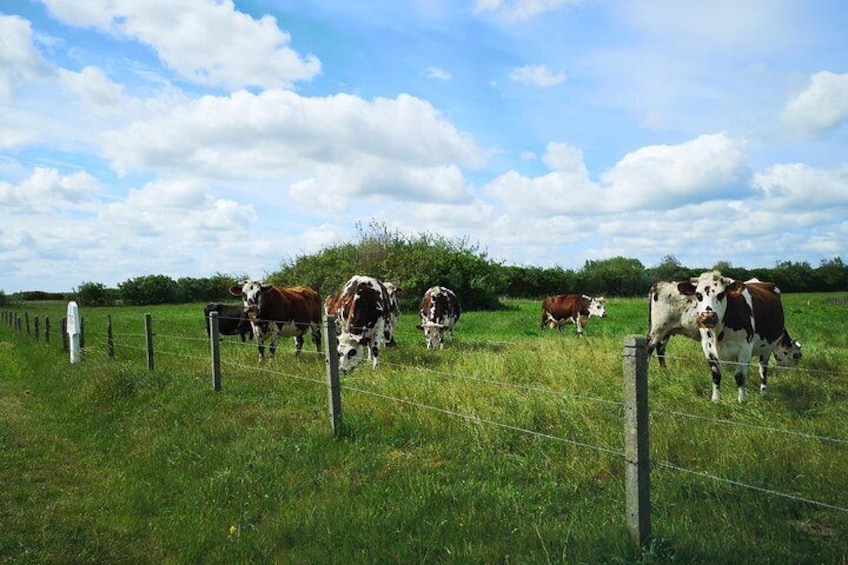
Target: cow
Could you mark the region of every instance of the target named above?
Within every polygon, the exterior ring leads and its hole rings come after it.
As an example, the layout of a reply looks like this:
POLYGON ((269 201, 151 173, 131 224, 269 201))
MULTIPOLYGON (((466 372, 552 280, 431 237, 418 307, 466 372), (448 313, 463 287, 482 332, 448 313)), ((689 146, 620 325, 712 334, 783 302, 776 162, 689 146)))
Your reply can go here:
MULTIPOLYGON (((701 336, 697 321, 698 316, 695 295, 684 292, 690 283, 675 281, 660 281, 653 284, 648 294, 649 302, 649 328, 646 344, 646 351, 649 358, 655 350, 661 367, 666 368, 666 346, 673 335, 681 335, 700 342, 701 336), (686 287, 681 291, 681 285, 686 287)), ((784 335, 772 353, 780 366, 789 366, 797 364, 801 358, 801 343, 791 338, 784 327, 784 335)), ((745 282, 746 285, 759 285, 765 288, 777 288, 771 283, 764 283, 756 279, 751 279, 745 282)))
POLYGON ((565 325, 572 323, 577 327, 577 337, 582 336, 591 316, 606 317, 605 298, 574 294, 561 294, 545 298, 542 303, 541 318, 541 328, 558 329, 562 333, 565 325))
POLYGON ((388 336, 392 335, 392 307, 389 292, 381 281, 369 276, 354 275, 344 285, 340 291, 328 297, 324 303, 325 312, 337 320, 339 367, 345 371, 351 371, 367 358, 371 360, 373 369, 378 366, 380 349, 384 346, 388 336))
POLYGON ((304 341, 304 335, 307 331, 311 332, 311 338, 317 350, 321 352, 321 308, 319 294, 309 286, 281 287, 270 285, 254 280, 247 280, 230 288, 230 293, 243 298, 244 311, 250 321, 258 345, 260 362, 264 362, 265 341, 271 336, 270 357, 274 356, 280 335, 295 338, 297 355, 301 352, 304 341))
POLYGON ((452 342, 455 325, 461 316, 461 306, 456 295, 451 289, 441 286, 433 286, 426 291, 420 305, 419 314, 422 323, 416 326, 418 330, 423 330, 428 349, 435 349, 438 343, 439 350, 444 348, 445 334, 448 331, 452 342))
MULTIPOLYGON (((767 378, 769 357, 782 342, 791 341, 785 329, 784 315, 779 288, 775 284, 756 281, 744 283, 723 276, 717 271, 708 271, 700 275, 697 280, 679 285, 681 292, 695 297, 701 344, 712 375, 712 401, 720 402, 721 362, 737 362, 735 377, 738 391, 737 400, 741 403, 747 399, 745 384, 748 365, 753 357, 758 356, 761 394, 768 393, 767 378)), ((797 359, 801 359, 799 350, 797 359)))
POLYGON ((214 303, 209 303, 204 309, 204 315, 206 322, 206 328, 207 336, 210 336, 210 328, 209 319, 212 312, 218 312, 218 319, 219 333, 223 335, 239 335, 243 344, 247 339, 252 339, 252 327, 250 321, 244 311, 243 306, 214 303))
POLYGON ((386 327, 385 332, 385 341, 386 347, 396 347, 395 335, 394 334, 401 314, 398 299, 398 295, 402 293, 402 289, 390 282, 383 282, 384 286, 388 294, 389 300, 389 322, 386 327))

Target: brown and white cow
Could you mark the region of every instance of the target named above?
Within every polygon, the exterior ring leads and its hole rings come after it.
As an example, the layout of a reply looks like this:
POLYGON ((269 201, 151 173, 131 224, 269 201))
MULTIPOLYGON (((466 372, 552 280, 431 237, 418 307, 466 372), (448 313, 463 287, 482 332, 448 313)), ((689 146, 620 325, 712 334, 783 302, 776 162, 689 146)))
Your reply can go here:
POLYGON ((578 337, 582 336, 591 316, 606 317, 605 301, 603 297, 590 297, 585 295, 571 294, 561 294, 545 298, 542 304, 541 317, 541 328, 558 329, 561 333, 565 325, 572 323, 576 326, 578 337))
POLYGON ((746 400, 746 377, 748 365, 753 357, 758 357, 762 394, 767 392, 767 376, 769 356, 788 338, 784 323, 784 314, 779 289, 772 283, 753 282, 744 283, 722 276, 718 270, 702 273, 693 283, 679 285, 682 292, 694 295, 698 314, 697 321, 701 337, 701 344, 711 372, 713 384, 712 401, 720 401, 721 362, 737 362, 735 377, 738 390, 737 398, 740 403, 746 400))
POLYGON ((340 291, 330 296, 325 300, 324 307, 327 314, 335 317, 337 325, 339 365, 341 370, 350 371, 367 358, 371 360, 373 369, 378 366, 380 349, 384 346, 388 336, 393 335, 391 298, 385 286, 381 281, 369 276, 355 275, 348 280, 340 291))
POLYGON ((230 288, 230 293, 243 298, 244 311, 250 320, 258 345, 260 362, 264 361, 265 342, 271 336, 270 356, 274 357, 279 337, 295 337, 296 355, 301 352, 304 341, 303 336, 307 331, 311 331, 311 338, 317 350, 321 352, 321 309, 320 298, 317 292, 309 286, 278 287, 253 280, 249 280, 230 288))
POLYGON ((427 290, 421 302, 419 312, 421 323, 417 325, 417 329, 423 330, 428 349, 435 349, 437 345, 441 350, 444 346, 445 333, 448 332, 452 341, 455 326, 461 314, 461 307, 457 296, 451 289, 441 286, 433 286, 427 290))
MULTIPOLYGON (((646 350, 649 358, 655 350, 661 367, 666 368, 666 346, 673 335, 681 335, 696 341, 701 342, 700 330, 697 321, 698 315, 695 295, 688 292, 691 286, 689 282, 669 281, 660 281, 651 286, 649 293, 649 328, 647 336, 646 350)), ((801 359, 801 343, 791 338, 784 327, 783 336, 772 353, 780 366, 796 365, 801 359)), ((764 288, 774 288, 773 283, 764 283, 752 278, 744 284, 749 285, 760 285, 764 288)))

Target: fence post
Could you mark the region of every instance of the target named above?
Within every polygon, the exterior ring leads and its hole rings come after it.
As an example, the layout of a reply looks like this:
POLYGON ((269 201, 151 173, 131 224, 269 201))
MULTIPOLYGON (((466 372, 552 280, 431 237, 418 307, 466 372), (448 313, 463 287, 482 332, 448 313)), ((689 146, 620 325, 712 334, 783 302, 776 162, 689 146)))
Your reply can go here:
POLYGON ((639 335, 632 335, 624 338, 623 372, 624 380, 625 434, 625 467, 627 527, 633 542, 640 550, 646 546, 651 534, 650 499, 650 470, 648 417, 647 356, 645 351, 646 337, 639 335))
POLYGON ((40 329, 39 316, 35 314, 34 319, 34 337, 37 342, 40 338, 40 329))
POLYGON ((45 342, 49 344, 50 340, 50 321, 49 316, 45 316, 45 342))
POLYGON ((107 353, 109 358, 115 358, 114 344, 113 333, 112 318, 110 313, 107 317, 107 353))
POLYGON ((216 311, 212 311, 209 316, 210 332, 210 346, 212 359, 213 375, 213 389, 216 391, 222 391, 221 375, 220 352, 219 313, 216 311))
POLYGON ((26 312, 24 313, 25 319, 26 332, 27 336, 31 336, 31 331, 29 314, 30 313, 26 312))
POLYGON ((341 434, 342 418, 341 393, 340 389, 339 368, 337 346, 337 335, 335 325, 335 318, 332 316, 326 316, 322 329, 324 332, 324 351, 326 363, 326 370, 328 393, 328 404, 333 435, 338 438, 341 434))
POLYGON ((146 347, 147 366, 150 371, 154 371, 153 329, 152 331, 152 318, 150 313, 145 313, 145 325, 146 347))
POLYGON ((67 318, 63 317, 60 322, 60 332, 62 336, 63 342, 63 352, 66 353, 69 351, 69 346, 67 330, 67 318))

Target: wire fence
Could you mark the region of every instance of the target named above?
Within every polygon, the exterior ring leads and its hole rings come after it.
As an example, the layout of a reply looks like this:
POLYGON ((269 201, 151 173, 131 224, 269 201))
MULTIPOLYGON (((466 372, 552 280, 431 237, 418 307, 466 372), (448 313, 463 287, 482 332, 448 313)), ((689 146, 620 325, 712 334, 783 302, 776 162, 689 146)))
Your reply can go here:
MULTIPOLYGON (((347 374, 341 388, 344 392, 429 412, 481 426, 488 426, 626 459, 626 450, 623 446, 605 445, 579 437, 570 437, 496 419, 395 394, 374 388, 374 381, 367 385, 365 376, 372 372, 347 374)), ((526 394, 536 394, 611 407, 620 414, 627 408, 621 399, 604 398, 548 388, 540 385, 511 382, 481 376, 384 361, 381 365, 397 371, 412 372, 438 378, 464 381, 473 385, 502 388, 526 394)), ((720 475, 651 456, 650 466, 799 503, 848 514, 848 506, 839 502, 823 500, 720 475)), ((848 438, 825 435, 726 418, 694 414, 655 406, 650 413, 653 418, 675 418, 763 433, 782 435, 795 440, 842 446, 848 444, 848 438)), ((221 364, 232 374, 255 372, 327 386, 327 379, 283 370, 278 366, 247 361, 249 351, 255 351, 256 343, 221 339, 220 344, 228 353, 221 358, 221 364)), ((126 351, 139 358, 150 354, 144 341, 150 338, 150 331, 143 333, 124 332, 107 347, 106 342, 111 336, 111 329, 105 333, 88 331, 84 352, 89 359, 106 360, 126 351)), ((156 334, 156 357, 177 358, 201 366, 210 362, 210 338, 162 332, 156 334)), ((23 333, 22 316, 4 311, 0 313, 0 320, 19 334, 23 333)), ((319 358, 328 363, 323 352, 308 350, 304 347, 300 355, 319 358)), ((666 356, 667 360, 691 363, 689 358, 666 356)), ((799 371, 804 368, 774 366, 773 369, 799 371)), ((513 346, 516 342, 492 342, 501 347, 513 346)), ((329 334, 326 321, 322 326, 325 337, 329 334)), ((847 374, 831 372, 832 376, 847 374)))

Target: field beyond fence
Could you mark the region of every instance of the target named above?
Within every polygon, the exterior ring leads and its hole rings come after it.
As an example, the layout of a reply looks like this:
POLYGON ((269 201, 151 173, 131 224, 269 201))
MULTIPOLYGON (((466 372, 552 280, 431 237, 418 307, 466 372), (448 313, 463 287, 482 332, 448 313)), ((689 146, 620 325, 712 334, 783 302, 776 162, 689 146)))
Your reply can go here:
POLYGON ((759 395, 756 369, 749 369, 749 402, 737 404, 732 367, 724 367, 723 401, 710 403, 710 376, 698 343, 678 336, 670 341, 668 370, 649 363, 648 379, 651 536, 642 552, 634 547, 627 519, 624 337, 647 331, 647 303, 639 299, 608 299, 606 319, 592 319, 583 338, 540 329, 537 302, 511 299, 505 312, 463 312, 453 339, 440 351, 427 351, 412 312, 401 315, 397 347, 383 351, 378 369, 366 365, 340 377, 342 415, 336 438, 328 408, 327 363, 308 339, 297 358, 291 340, 282 340, 275 358, 260 366, 255 342, 225 336, 220 342, 219 392, 201 305, 83 309, 82 363, 70 365, 61 328, 66 304, 40 303, 5 310, 0 325, 0 436, 6 457, 0 469, 0 558, 12 562, 395 562, 846 563, 848 556, 848 315, 843 294, 783 295, 788 330, 804 344, 804 359, 797 368, 771 368, 769 396, 759 395))

